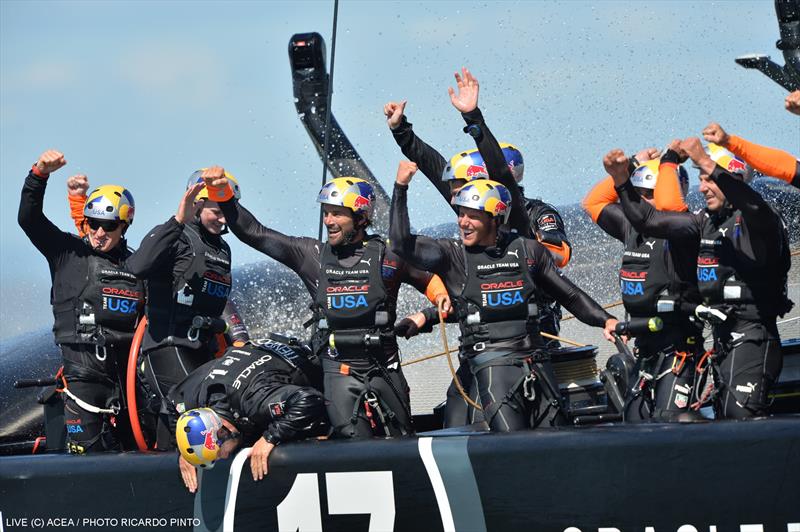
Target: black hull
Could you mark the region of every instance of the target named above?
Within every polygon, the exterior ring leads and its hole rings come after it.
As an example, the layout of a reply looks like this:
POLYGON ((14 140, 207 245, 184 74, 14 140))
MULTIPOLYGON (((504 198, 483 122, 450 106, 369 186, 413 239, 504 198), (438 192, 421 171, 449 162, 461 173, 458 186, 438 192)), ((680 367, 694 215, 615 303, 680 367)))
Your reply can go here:
POLYGON ((145 528, 140 520, 148 518, 164 530, 224 530, 225 519, 238 530, 313 530, 336 531, 373 530, 491 530, 582 531, 615 528, 621 531, 732 530, 788 531, 800 520, 800 416, 787 416, 752 421, 681 424, 616 425, 529 431, 507 434, 441 432, 408 439, 354 442, 306 442, 279 447, 271 454, 269 475, 262 482, 253 482, 245 456, 219 463, 215 469, 202 473, 200 490, 196 496, 188 493, 179 478, 176 455, 127 453, 86 456, 51 455, 6 457, 0 460, 0 506, 6 526, 32 519, 72 518, 74 526, 60 527, 65 530, 145 528), (763 525, 759 528, 745 528, 741 525, 763 525))

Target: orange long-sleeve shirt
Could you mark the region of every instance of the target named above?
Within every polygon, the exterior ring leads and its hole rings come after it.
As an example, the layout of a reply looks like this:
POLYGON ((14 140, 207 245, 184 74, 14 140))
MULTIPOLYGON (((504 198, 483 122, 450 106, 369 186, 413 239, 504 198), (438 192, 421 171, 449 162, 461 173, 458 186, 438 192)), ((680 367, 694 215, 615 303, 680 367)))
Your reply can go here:
POLYGON ((85 234, 83 227, 83 223, 85 219, 83 211, 87 196, 83 195, 67 195, 70 209, 70 215, 76 227, 79 236, 83 237, 85 234))
POLYGON ((735 135, 730 135, 725 147, 744 160, 755 169, 765 175, 774 177, 785 181, 799 187, 798 181, 800 170, 800 163, 797 158, 785 151, 756 144, 735 135))

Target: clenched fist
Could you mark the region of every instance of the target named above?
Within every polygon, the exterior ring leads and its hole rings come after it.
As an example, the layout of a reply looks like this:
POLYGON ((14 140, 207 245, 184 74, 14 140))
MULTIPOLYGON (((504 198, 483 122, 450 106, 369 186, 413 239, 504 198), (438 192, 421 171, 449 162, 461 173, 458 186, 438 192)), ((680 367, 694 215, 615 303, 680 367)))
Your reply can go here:
POLYGON ((40 174, 47 175, 57 170, 66 165, 66 161, 63 154, 55 150, 48 150, 41 154, 36 164, 37 169, 40 174))
POLYGON ((413 176, 417 171, 417 164, 410 161, 402 160, 399 164, 396 177, 396 183, 402 185, 408 185, 411 181, 413 176))
POLYGON ((788 111, 796 115, 800 115, 800 90, 796 90, 788 95, 785 100, 785 106, 788 111))
POLYGON ((725 146, 729 140, 729 136, 719 124, 712 122, 702 130, 702 134, 705 140, 721 146, 725 146))
POLYGON ((67 183, 68 195, 73 196, 85 196, 89 188, 88 176, 82 174, 78 174, 68 177, 67 183))
POLYGON ((622 149, 612 149, 603 159, 603 164, 608 174, 612 176, 616 187, 625 183, 629 178, 629 160, 622 149))

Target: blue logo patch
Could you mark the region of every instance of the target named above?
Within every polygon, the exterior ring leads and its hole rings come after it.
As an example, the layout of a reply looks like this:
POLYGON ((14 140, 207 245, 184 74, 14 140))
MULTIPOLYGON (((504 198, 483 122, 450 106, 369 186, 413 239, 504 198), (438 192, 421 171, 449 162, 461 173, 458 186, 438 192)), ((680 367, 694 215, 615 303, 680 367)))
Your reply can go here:
POLYGON ((368 306, 366 298, 364 295, 335 295, 329 297, 329 308, 338 309, 346 308, 349 309, 368 306))
POLYGON ((104 299, 104 307, 110 311, 125 314, 137 313, 138 301, 124 298, 106 296, 104 299))
POLYGON ((697 268, 697 275, 698 281, 705 282, 718 281, 715 268, 697 268))

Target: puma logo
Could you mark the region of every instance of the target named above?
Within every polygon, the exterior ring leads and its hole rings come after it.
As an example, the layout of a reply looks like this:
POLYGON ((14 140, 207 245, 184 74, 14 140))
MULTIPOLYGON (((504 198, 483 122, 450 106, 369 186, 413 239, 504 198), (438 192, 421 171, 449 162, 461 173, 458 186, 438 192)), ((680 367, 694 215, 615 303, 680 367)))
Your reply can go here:
POLYGON ((508 251, 509 256, 510 255, 514 255, 518 260, 519 258, 518 256, 519 250, 514 250, 516 251, 508 251))
POLYGON ((645 245, 647 245, 652 251, 654 248, 655 241, 647 241, 646 240, 645 245))
POLYGON ((723 238, 725 238, 726 234, 726 232, 730 229, 728 228, 720 228, 719 231, 723 238))
POLYGON ((371 258, 366 260, 362 259, 358 262, 363 263, 364 263, 371 267, 371 258))

